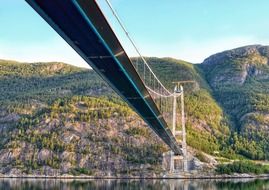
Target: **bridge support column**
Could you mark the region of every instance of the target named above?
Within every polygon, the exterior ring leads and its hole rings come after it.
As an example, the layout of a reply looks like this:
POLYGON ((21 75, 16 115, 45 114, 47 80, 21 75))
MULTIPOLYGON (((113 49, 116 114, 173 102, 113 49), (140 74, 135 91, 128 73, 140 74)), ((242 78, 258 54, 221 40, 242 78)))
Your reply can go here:
POLYGON ((172 151, 170 151, 170 173, 174 173, 175 168, 174 163, 174 152, 172 151))
POLYGON ((167 159, 167 156, 169 155, 169 169, 170 173, 175 173, 176 169, 175 168, 175 162, 179 162, 178 161, 181 163, 181 167, 180 167, 182 172, 186 172, 188 171, 187 152, 186 136, 185 121, 184 102, 184 93, 183 88, 181 85, 177 84, 175 87, 174 91, 173 104, 173 109, 172 128, 172 133, 174 137, 180 136, 180 143, 182 147, 182 156, 178 156, 178 155, 175 156, 173 151, 170 151, 170 154, 165 154, 163 155, 166 155, 166 158, 164 157, 163 159, 167 159), (181 130, 176 130, 177 122, 177 97, 181 96, 181 130))
POLYGON ((183 160, 183 171, 186 172, 188 171, 187 156, 187 152, 186 135, 185 122, 184 101, 184 92, 183 87, 184 86, 180 85, 181 97, 181 113, 182 135, 182 144, 183 160))

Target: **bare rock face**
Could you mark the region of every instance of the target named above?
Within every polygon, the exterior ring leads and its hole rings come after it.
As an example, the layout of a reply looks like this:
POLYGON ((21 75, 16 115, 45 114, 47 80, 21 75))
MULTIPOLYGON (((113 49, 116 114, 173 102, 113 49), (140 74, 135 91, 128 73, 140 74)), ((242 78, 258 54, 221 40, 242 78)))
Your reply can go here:
POLYGON ((45 161, 51 158, 53 153, 51 150, 45 149, 43 149, 39 151, 38 156, 38 161, 45 161))
POLYGON ((10 161, 10 152, 6 150, 1 150, 0 155, 1 153, 0 159, 0 163, 5 164, 9 163, 10 161))
POLYGON ((11 176, 19 176, 23 175, 23 173, 20 169, 14 168, 10 169, 6 174, 6 175, 11 176))
POLYGON ((62 156, 60 156, 63 161, 75 160, 75 153, 73 152, 64 151, 61 155, 62 156))
POLYGON ((7 114, 1 117, 0 118, 0 122, 12 122, 15 121, 13 122, 18 121, 19 117, 20 118, 18 114, 12 113, 11 114, 7 114))
POLYGON ((252 113, 248 113, 242 116, 240 120, 241 120, 243 124, 240 129, 241 129, 241 133, 246 133, 244 134, 253 133, 258 133, 261 131, 266 135, 268 136, 269 134, 269 113, 255 112, 250 112, 252 113))
MULTIPOLYGON (((97 109, 96 107, 90 108, 80 100, 79 102, 70 103, 68 106, 74 108, 73 112, 67 110, 64 112, 58 109, 57 118, 50 117, 46 114, 36 121, 34 126, 27 125, 23 128, 14 129, 13 134, 14 138, 10 140, 0 152, 0 173, 13 176, 32 175, 46 175, 50 176, 61 175, 95 175, 99 176, 106 175, 127 175, 130 170, 133 175, 139 176, 140 169, 141 165, 148 163, 149 167, 144 169, 150 172, 154 167, 158 168, 160 160, 157 159, 161 156, 161 151, 165 148, 161 141, 154 135, 148 132, 149 130, 141 120, 134 113, 128 112, 128 117, 114 116, 114 112, 121 114, 120 106, 107 102, 110 108, 116 110, 108 112, 113 116, 106 118, 90 118, 87 122, 78 120, 81 113, 86 113, 90 114, 97 109)), ((88 104, 94 101, 89 99, 88 104)))
MULTIPOLYGON (((268 61, 269 55, 269 46, 253 45, 249 46, 247 46, 234 49, 221 52, 213 55, 205 59, 203 63, 201 64, 208 65, 212 65, 220 63, 224 61, 224 60, 228 60, 240 58, 244 58, 253 55, 258 55, 268 59, 266 60, 268 61)), ((263 63, 267 64, 268 62, 265 62, 266 59, 264 59, 263 63)))
POLYGON ((254 77, 260 79, 265 79, 269 78, 269 74, 264 72, 264 67, 269 66, 269 46, 254 45, 250 46, 247 46, 226 51, 213 55, 204 60, 202 66, 206 72, 206 76, 209 83, 213 88, 217 88, 231 85, 242 86, 248 78, 252 78, 254 77))

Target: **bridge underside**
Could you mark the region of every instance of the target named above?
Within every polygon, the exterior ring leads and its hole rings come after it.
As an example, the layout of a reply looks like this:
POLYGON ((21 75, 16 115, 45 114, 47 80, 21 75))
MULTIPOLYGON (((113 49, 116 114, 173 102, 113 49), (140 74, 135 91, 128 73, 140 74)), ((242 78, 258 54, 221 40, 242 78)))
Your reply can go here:
POLYGON ((181 149, 175 139, 146 88, 136 71, 134 67, 108 23, 103 14, 94 0, 76 0, 65 1, 61 0, 26 0, 54 29, 64 40, 68 42, 71 47, 115 90, 144 120, 167 145, 173 150, 175 154, 181 154, 181 149))

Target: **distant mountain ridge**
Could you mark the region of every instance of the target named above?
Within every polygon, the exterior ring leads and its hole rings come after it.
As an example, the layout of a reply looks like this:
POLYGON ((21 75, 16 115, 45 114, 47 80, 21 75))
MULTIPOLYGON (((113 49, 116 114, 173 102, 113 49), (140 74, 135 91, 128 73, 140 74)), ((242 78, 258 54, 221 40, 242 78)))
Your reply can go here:
POLYGON ((248 45, 250 46, 245 46, 237 48, 230 50, 228 50, 212 55, 204 60, 202 64, 213 64, 225 59, 226 60, 238 58, 242 58, 255 54, 255 55, 259 55, 264 57, 267 58, 267 62, 266 62, 268 65, 269 51, 269 46, 255 45, 248 45))

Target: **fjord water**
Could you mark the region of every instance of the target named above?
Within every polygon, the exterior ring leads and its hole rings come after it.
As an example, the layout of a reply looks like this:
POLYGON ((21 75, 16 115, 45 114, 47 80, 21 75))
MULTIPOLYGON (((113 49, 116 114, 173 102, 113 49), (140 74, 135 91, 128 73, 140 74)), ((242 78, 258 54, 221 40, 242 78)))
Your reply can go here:
POLYGON ((98 180, 75 180, 41 179, 0 179, 0 190, 52 190, 86 190, 90 189, 103 190, 107 190, 111 189, 116 190, 139 190, 143 189, 152 190, 269 190, 269 179, 240 179, 218 180, 208 180, 204 179, 198 180, 177 180, 173 179, 165 180, 158 179, 158 180, 98 180))

